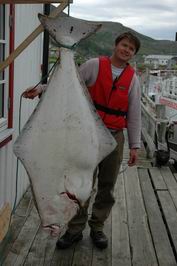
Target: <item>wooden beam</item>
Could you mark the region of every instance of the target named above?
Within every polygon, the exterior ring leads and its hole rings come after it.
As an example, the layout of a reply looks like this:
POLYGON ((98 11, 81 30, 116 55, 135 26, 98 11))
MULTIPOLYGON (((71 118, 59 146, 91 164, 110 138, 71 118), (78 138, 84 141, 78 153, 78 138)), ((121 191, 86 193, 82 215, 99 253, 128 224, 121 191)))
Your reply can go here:
POLYGON ((10 219, 11 212, 11 208, 9 204, 10 203, 6 203, 2 209, 0 211, 0 243, 3 240, 8 230, 10 219))
POLYGON ((63 2, 67 3, 65 2, 69 3, 73 3, 73 0, 68 0, 70 1, 64 0, 0 0, 0 3, 3 4, 36 4, 41 3, 45 4, 56 3, 65 3, 63 2))
MULTIPOLYGON (((5 60, 1 63, 0 64, 0 72, 4 69, 11 63, 12 63, 17 56, 35 39, 43 30, 43 26, 41 24, 23 41, 5 60)), ((67 6, 68 5, 68 1, 67 3, 66 1, 62 3, 49 15, 52 17, 54 17, 61 13, 67 6)))

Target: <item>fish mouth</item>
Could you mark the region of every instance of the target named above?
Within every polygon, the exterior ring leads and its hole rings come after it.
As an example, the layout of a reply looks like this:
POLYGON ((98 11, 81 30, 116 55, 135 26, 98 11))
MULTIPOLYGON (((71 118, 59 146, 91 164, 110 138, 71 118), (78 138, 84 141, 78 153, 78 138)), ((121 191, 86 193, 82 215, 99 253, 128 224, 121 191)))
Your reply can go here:
MULTIPOLYGON (((55 223, 51 224, 45 225, 42 226, 45 231, 51 233, 49 234, 53 237, 60 236, 62 233, 65 228, 66 230, 66 223, 58 224, 59 223, 55 223)), ((70 204, 72 200, 72 203, 73 201, 72 206, 74 209, 73 203, 77 209, 77 211, 80 207, 81 209, 81 204, 79 200, 77 199, 75 195, 67 191, 63 191, 65 192, 61 192, 60 195, 65 197, 67 202, 70 201, 70 204)), ((68 212, 66 211, 67 210, 63 211, 62 215, 64 215, 68 212)))

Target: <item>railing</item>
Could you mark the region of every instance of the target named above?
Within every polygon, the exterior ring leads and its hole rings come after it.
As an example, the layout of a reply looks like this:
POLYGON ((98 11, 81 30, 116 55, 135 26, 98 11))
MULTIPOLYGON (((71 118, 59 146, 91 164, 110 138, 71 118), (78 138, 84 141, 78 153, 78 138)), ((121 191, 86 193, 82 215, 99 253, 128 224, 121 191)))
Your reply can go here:
POLYGON ((165 136, 168 123, 169 122, 167 118, 165 117, 166 109, 165 105, 159 104, 154 103, 147 95, 143 94, 142 99, 141 107, 142 111, 142 135, 143 139, 147 145, 147 157, 152 159, 157 148, 155 144, 155 135, 156 133, 157 137, 158 142, 162 143, 162 144, 166 142, 165 140, 165 136))

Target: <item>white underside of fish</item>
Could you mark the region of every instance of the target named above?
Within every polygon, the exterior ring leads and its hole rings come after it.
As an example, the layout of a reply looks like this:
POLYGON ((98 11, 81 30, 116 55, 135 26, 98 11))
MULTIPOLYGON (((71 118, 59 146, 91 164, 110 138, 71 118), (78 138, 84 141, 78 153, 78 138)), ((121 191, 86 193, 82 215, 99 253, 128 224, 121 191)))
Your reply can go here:
POLYGON ((73 51, 63 48, 60 51, 60 64, 57 65, 53 73, 46 90, 41 99, 37 107, 21 132, 14 145, 14 152, 24 166, 28 174, 31 184, 36 204, 43 226, 55 231, 56 226, 60 229, 67 225, 70 220, 76 215, 79 208, 87 201, 91 194, 92 189, 93 173, 98 164, 116 147, 116 142, 97 114, 89 97, 87 89, 80 79, 78 72, 73 59, 73 51))

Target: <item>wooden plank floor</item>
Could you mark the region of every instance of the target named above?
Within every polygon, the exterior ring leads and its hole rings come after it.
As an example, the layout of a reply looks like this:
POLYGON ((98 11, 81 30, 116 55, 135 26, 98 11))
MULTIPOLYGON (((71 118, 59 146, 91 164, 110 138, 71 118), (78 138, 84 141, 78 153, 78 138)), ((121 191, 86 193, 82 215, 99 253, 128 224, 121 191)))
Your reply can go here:
MULTIPOLYGON (((115 194, 116 202, 108 219, 105 225, 105 232, 109 239, 109 247, 105 250, 101 251, 94 247, 89 236, 89 228, 86 227, 83 240, 66 250, 56 250, 55 245, 56 239, 51 237, 42 230, 37 212, 31 199, 31 195, 30 190, 25 194, 18 207, 11 228, 11 242, 9 242, 4 253, 4 260, 3 265, 7 266, 34 265, 57 266, 55 265, 70 266, 136 266, 154 266, 158 265, 163 266, 173 266, 177 265, 177 175, 172 173, 168 167, 158 168, 151 166, 150 161, 146 159, 144 147, 140 152, 140 159, 137 167, 127 168, 125 172, 121 173, 118 177, 114 193, 115 194)), ((128 159, 128 153, 125 146, 123 169, 128 159)))

